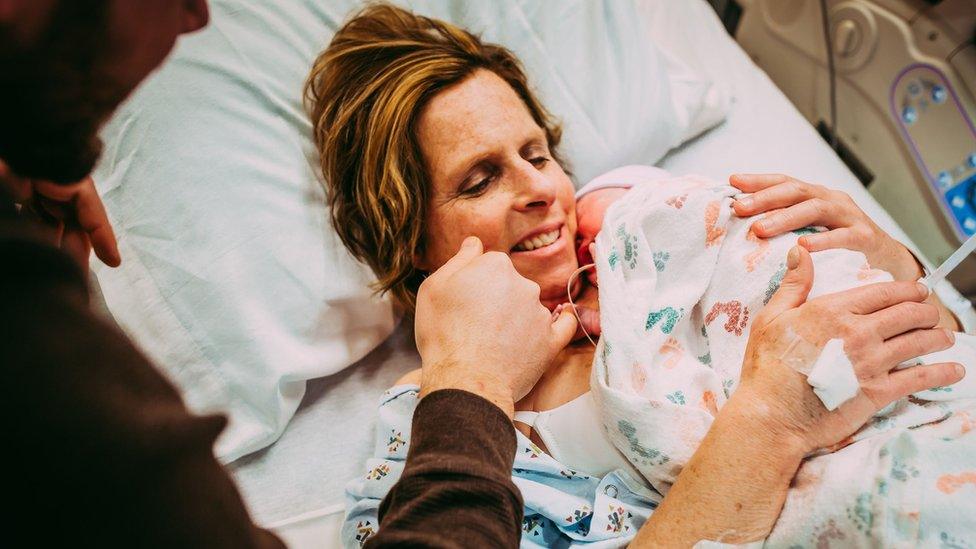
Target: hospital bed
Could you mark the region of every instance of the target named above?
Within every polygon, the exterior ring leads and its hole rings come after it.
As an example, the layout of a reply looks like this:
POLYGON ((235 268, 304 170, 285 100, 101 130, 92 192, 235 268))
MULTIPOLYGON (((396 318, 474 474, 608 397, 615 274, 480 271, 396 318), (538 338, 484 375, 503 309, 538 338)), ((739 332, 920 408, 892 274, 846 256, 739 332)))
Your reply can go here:
MULTIPOLYGON (((297 409, 274 444, 240 457, 234 456, 229 466, 256 521, 277 531, 293 547, 321 547, 338 545, 338 530, 343 514, 343 486, 350 478, 363 473, 364 460, 372 453, 374 418, 378 396, 404 373, 420 366, 410 327, 400 323, 381 344, 350 366, 332 374, 307 381, 297 409)), ((667 52, 728 87, 734 98, 724 122, 667 154, 657 164, 675 173, 697 173, 722 180, 736 172, 780 172, 847 191, 877 223, 896 238, 909 242, 906 236, 777 88, 735 43, 704 1, 659 2, 648 0, 648 4, 659 4, 644 23, 667 52)), ((134 324, 127 315, 128 302, 105 292, 109 310, 127 330, 134 324)), ((104 269, 95 269, 103 286, 114 284, 111 273, 104 269)), ((254 2, 241 1, 239 10, 246 12, 254 2)), ((633 158, 630 163, 653 163, 655 159, 633 158)), ((99 184, 104 197, 112 191, 99 184)), ((284 108, 282 116, 298 116, 284 108)), ((218 2, 223 10, 229 2, 218 2)), ((149 352, 161 362, 159 353, 149 352)), ((152 346, 153 341, 139 343, 152 346)))

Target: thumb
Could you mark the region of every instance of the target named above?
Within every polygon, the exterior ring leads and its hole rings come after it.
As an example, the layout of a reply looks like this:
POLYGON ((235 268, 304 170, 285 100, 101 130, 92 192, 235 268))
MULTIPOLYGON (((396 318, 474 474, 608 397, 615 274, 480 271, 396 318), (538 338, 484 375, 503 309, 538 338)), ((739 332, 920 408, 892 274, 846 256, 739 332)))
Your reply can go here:
POLYGON ((434 273, 444 277, 448 277, 464 267, 473 260, 483 254, 483 244, 476 236, 468 236, 462 243, 457 253, 434 273))
POLYGON ((787 258, 787 271, 780 286, 767 305, 763 312, 773 318, 791 309, 798 307, 806 301, 813 284, 814 269, 812 259, 808 251, 800 246, 794 246, 789 252, 787 258))
POLYGON ((552 323, 550 329, 550 351, 553 357, 573 341, 577 328, 577 321, 571 306, 566 305, 562 310, 558 317, 552 323))

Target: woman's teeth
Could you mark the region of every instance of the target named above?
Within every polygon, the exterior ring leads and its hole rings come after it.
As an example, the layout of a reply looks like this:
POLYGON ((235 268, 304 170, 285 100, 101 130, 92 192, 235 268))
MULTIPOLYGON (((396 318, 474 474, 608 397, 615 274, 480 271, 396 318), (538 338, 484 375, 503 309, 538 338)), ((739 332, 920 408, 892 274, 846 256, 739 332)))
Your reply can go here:
POLYGON ((559 239, 560 229, 556 229, 548 233, 541 234, 525 240, 516 245, 514 249, 517 251, 529 251, 549 245, 559 239))

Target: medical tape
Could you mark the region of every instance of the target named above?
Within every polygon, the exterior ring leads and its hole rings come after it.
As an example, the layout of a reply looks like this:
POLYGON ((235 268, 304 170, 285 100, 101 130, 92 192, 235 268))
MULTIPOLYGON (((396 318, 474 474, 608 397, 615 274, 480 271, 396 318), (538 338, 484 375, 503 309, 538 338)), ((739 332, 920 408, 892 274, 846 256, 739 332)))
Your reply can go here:
POLYGON ((844 343, 842 339, 831 339, 822 348, 809 342, 796 333, 792 328, 788 328, 787 335, 790 338, 778 359, 787 366, 805 376, 808 383, 828 411, 833 411, 858 394, 860 386, 851 361, 844 351, 844 343))

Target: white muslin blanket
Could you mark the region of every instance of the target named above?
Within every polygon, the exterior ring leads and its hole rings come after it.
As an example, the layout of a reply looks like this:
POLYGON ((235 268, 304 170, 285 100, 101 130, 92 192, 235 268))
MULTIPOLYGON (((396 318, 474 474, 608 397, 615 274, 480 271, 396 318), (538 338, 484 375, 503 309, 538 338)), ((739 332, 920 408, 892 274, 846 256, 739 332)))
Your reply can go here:
MULTIPOLYGON (((804 229, 765 241, 748 230, 754 220, 732 216, 731 203, 737 189, 698 177, 680 177, 637 185, 608 209, 597 243, 602 335, 594 361, 592 388, 610 438, 655 489, 665 494, 708 430, 711 422, 737 385, 751 322, 777 289, 786 271, 785 257, 800 235, 817 229, 804 229)), ((922 392, 890 406, 834 451, 824 450, 806 459, 796 477, 779 520, 765 545, 776 547, 910 547, 921 546, 976 547, 976 384, 976 337, 958 334, 954 348, 938 354, 937 361, 961 361, 973 373, 957 385, 922 392)), ((813 253, 816 280, 810 298, 892 278, 889 274, 869 267, 863 254, 843 249, 813 253)))

